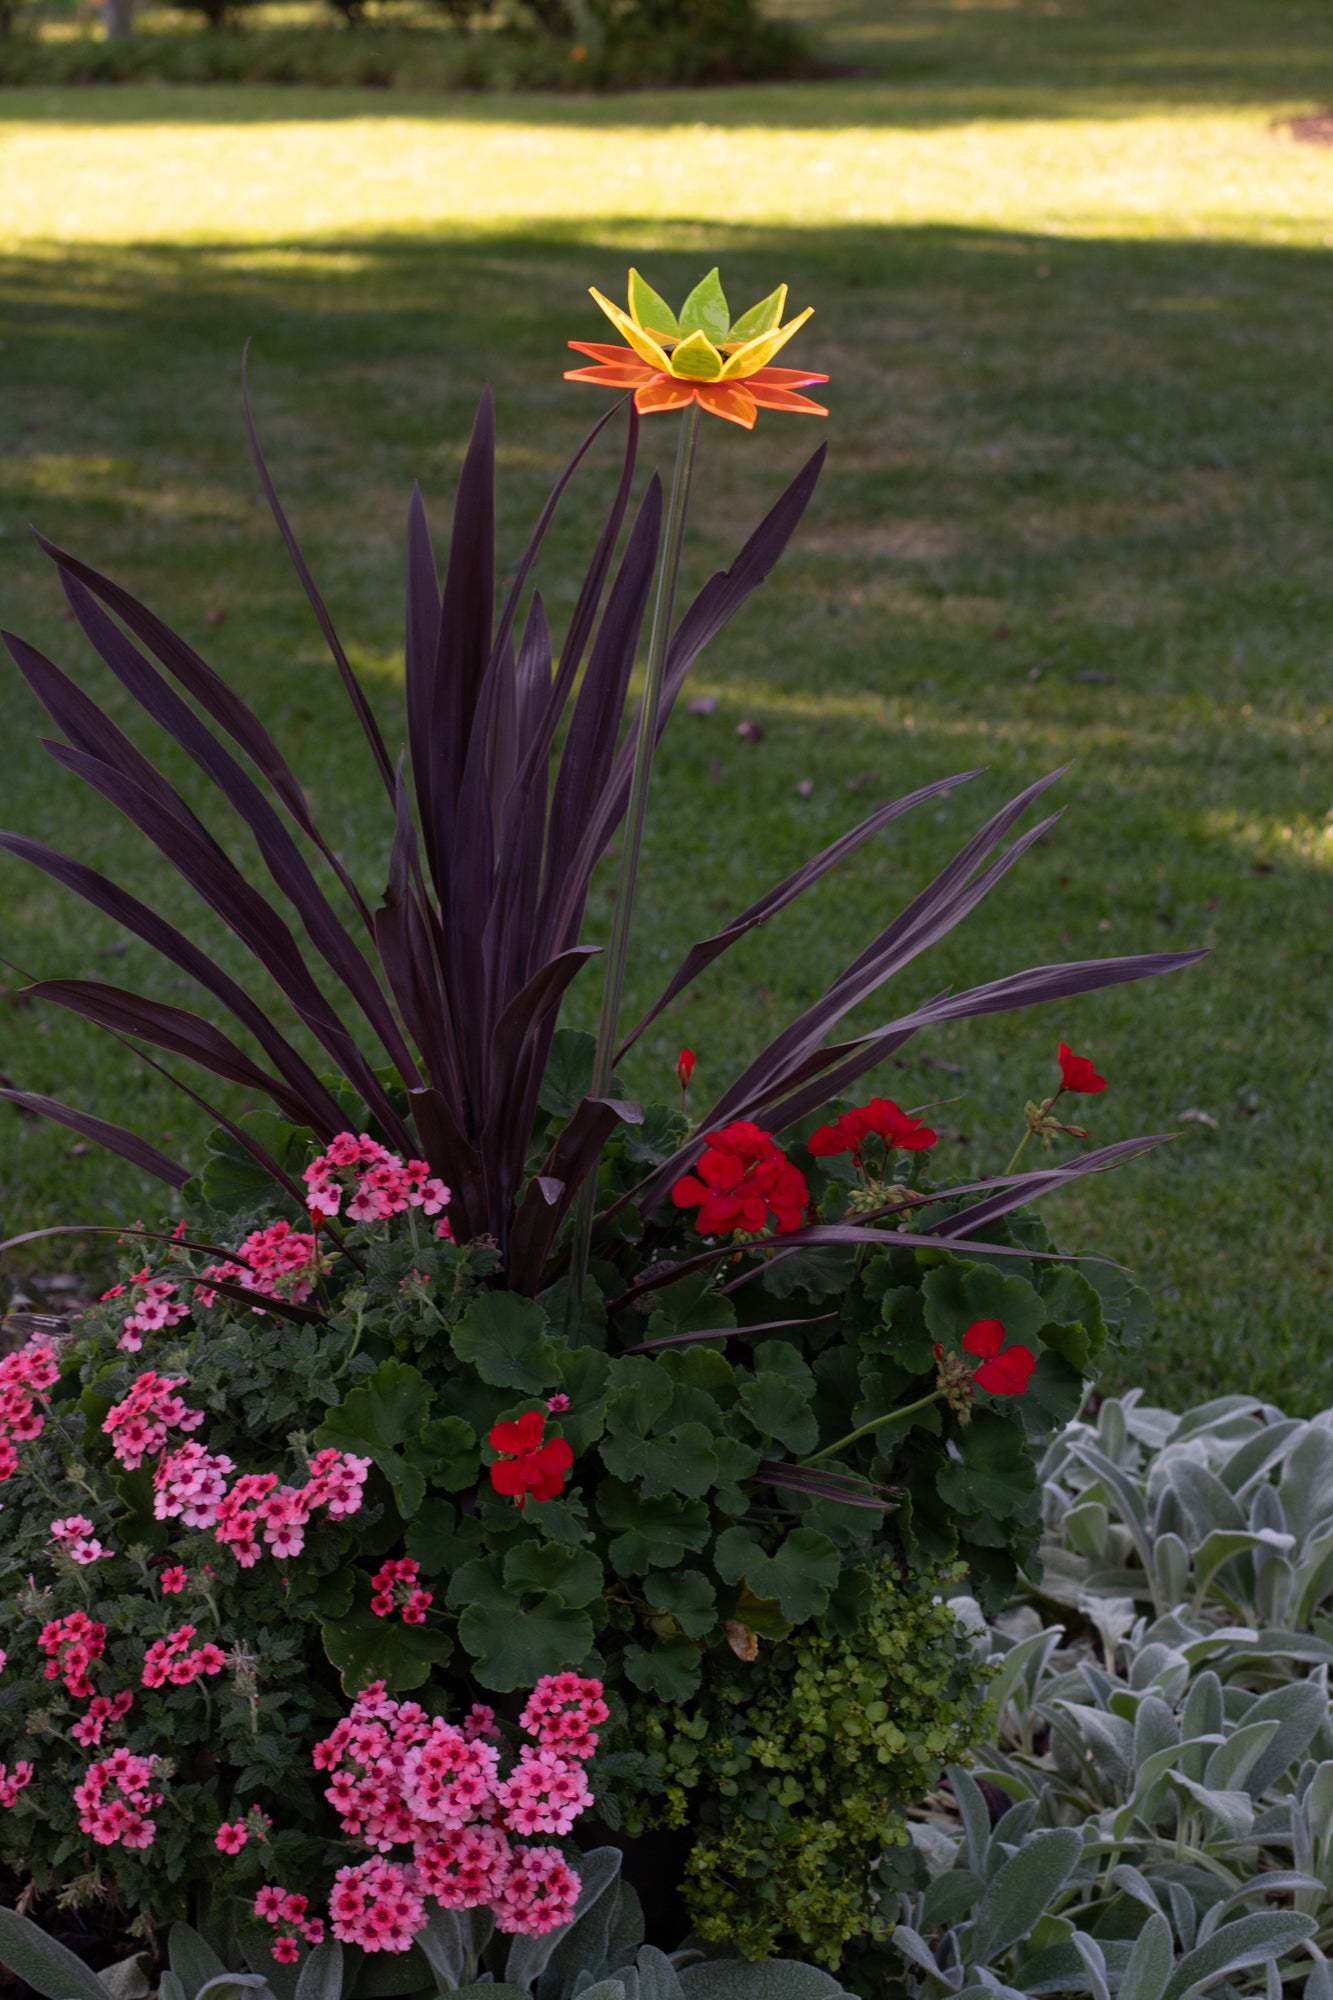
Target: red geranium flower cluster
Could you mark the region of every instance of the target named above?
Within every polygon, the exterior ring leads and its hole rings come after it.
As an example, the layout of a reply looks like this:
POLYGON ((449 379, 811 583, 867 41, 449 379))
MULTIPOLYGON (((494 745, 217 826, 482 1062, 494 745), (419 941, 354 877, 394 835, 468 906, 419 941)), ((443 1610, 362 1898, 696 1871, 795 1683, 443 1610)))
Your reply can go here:
POLYGON ((702 1236, 727 1235, 740 1231, 757 1236, 768 1228, 770 1216, 778 1234, 798 1230, 805 1221, 810 1199, 804 1177, 770 1135, 749 1121, 740 1121, 706 1135, 706 1148, 698 1160, 694 1173, 683 1176, 672 1188, 672 1200, 678 1208, 699 1207, 695 1230, 702 1236))
POLYGON ((1005 1327, 998 1319, 984 1319, 972 1324, 963 1335, 963 1348, 966 1353, 982 1358, 974 1373, 974 1382, 984 1391, 998 1395, 1024 1394, 1036 1365, 1036 1358, 1026 1346, 1018 1343, 1004 1350, 1005 1327))
POLYGON ((883 1143, 885 1155, 893 1149, 915 1152, 927 1150, 936 1145, 938 1136, 935 1131, 903 1111, 894 1101, 876 1098, 844 1113, 834 1121, 818 1128, 808 1142, 808 1151, 815 1157, 829 1157, 850 1152, 858 1168, 862 1165, 862 1148, 869 1137, 878 1137, 883 1143))
POLYGON ((566 1476, 574 1462, 574 1452, 566 1439, 557 1436, 544 1441, 546 1417, 541 1411, 526 1411, 515 1420, 496 1423, 488 1434, 491 1446, 502 1455, 490 1467, 491 1486, 500 1494, 514 1498, 519 1509, 524 1508, 529 1494, 539 1502, 555 1498, 562 1490, 566 1476))

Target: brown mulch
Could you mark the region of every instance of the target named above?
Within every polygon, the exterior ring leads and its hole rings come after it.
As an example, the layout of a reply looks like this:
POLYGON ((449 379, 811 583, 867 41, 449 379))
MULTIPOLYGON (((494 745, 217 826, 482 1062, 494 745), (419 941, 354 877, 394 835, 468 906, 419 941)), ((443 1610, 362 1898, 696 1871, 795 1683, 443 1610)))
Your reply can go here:
POLYGON ((1281 122, 1278 129, 1288 134, 1298 142, 1320 145, 1333 145, 1333 109, 1327 109, 1281 122))

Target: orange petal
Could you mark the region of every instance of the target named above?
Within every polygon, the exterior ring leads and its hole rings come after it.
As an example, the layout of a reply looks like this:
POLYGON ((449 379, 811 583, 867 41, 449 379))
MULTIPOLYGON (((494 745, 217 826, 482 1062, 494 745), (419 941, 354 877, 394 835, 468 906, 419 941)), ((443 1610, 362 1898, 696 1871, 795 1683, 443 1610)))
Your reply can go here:
POLYGON ((566 344, 572 349, 586 355, 595 360, 611 364, 632 365, 653 373, 646 362, 640 361, 633 351, 623 345, 580 341, 570 341, 566 344))
POLYGON ((825 382, 830 379, 829 375, 781 367, 765 367, 746 378, 746 387, 753 388, 757 386, 793 388, 825 382))
POLYGON ((696 397, 696 385, 663 377, 652 381, 636 391, 635 405, 641 415, 683 408, 696 397))
POLYGON ((564 371, 564 380, 586 381, 619 388, 636 388, 646 381, 654 379, 650 371, 630 364, 621 365, 599 364, 588 368, 564 371))
POLYGON ((815 414, 826 417, 829 413, 826 407, 788 389, 756 386, 752 378, 745 383, 745 388, 750 391, 753 402, 759 407, 795 413, 815 414))
POLYGON ((756 413, 756 399, 746 387, 736 383, 720 384, 699 384, 697 392, 698 401, 705 410, 749 430, 754 428, 756 413))

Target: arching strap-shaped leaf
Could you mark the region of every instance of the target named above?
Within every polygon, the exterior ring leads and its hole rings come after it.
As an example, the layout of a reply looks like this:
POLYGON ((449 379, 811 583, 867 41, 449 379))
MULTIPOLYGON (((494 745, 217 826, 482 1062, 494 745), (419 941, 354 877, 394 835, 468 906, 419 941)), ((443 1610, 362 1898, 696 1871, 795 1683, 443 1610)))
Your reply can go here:
POLYGON ((978 769, 942 779, 881 807, 767 892, 717 934, 692 946, 661 995, 629 1033, 615 1056, 618 1062, 671 1001, 738 940, 782 910, 867 841, 919 805, 983 774, 978 769))
POLYGON ((595 1173, 604 1146, 618 1123, 641 1124, 643 1107, 623 1100, 584 1098, 558 1136, 544 1162, 537 1182, 527 1191, 515 1217, 510 1235, 507 1269, 510 1285, 517 1290, 536 1290, 560 1226, 580 1186, 590 1173, 595 1173), (559 1185, 560 1191, 554 1200, 537 1183, 544 1180, 559 1185))
POLYGON ((182 1188, 191 1177, 188 1169, 124 1128, 40 1094, 2 1086, 0 1098, 62 1124, 177 1189, 182 1188))
POLYGON ((190 1012, 101 982, 57 979, 35 982, 22 990, 26 997, 50 1001, 124 1036, 137 1036, 171 1052, 187 1057, 215 1074, 268 1096, 294 1125, 304 1123, 304 1104, 279 1078, 263 1071, 218 1029, 190 1012))
POLYGON ((249 340, 242 354, 241 383, 244 412, 252 456, 264 494, 295 571, 328 646, 382 778, 392 798, 394 789, 393 769, 375 715, 352 668, 282 506, 262 452, 253 415, 248 382, 249 340))
POLYGON ((46 873, 123 926, 217 997, 253 1035, 304 1105, 301 1123, 310 1125, 324 1142, 331 1138, 345 1125, 345 1114, 301 1056, 274 1027, 269 1013, 188 938, 138 899, 95 870, 29 837, 0 830, 0 849, 8 850, 46 873))
MULTIPOLYGON (((412 1076, 413 1061, 365 956, 341 923, 287 827, 253 779, 164 678, 123 634, 79 580, 62 572, 65 593, 84 632, 100 657, 143 708, 184 750, 217 787, 237 816, 249 829, 273 881, 297 911, 309 939, 359 1007, 401 1075, 412 1076)), ((369 928, 370 917, 353 886, 356 907, 369 928)))

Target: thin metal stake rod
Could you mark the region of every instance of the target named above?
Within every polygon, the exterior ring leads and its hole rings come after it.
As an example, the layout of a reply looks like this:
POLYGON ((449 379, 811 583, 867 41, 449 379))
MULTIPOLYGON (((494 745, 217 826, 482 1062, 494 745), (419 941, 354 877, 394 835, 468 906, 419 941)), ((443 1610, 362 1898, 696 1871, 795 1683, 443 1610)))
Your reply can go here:
MULTIPOLYGON (((637 739, 612 918, 590 1095, 595 1098, 607 1096, 612 1077, 628 952, 631 920, 651 775, 701 411, 697 402, 691 402, 682 414, 657 587, 637 739)), ((570 1308, 575 1316, 582 1302, 596 1203, 596 1173, 586 1180, 576 1202, 570 1271, 570 1308)))

